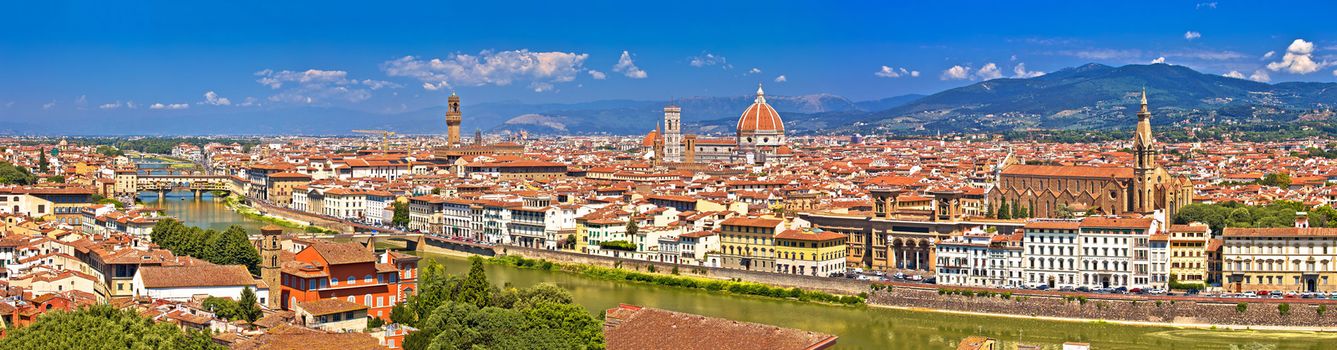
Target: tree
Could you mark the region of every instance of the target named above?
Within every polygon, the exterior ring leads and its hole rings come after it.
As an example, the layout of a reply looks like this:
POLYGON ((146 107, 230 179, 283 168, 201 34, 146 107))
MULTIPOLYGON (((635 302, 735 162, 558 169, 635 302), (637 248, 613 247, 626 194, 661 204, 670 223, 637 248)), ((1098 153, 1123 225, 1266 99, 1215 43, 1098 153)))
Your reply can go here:
POLYGON ((470 258, 471 265, 470 270, 461 284, 455 300, 461 302, 474 305, 480 307, 488 306, 491 302, 491 285, 488 281, 483 267, 483 263, 480 257, 475 256, 470 258))
POLYGON ((31 173, 28 168, 17 166, 11 163, 5 162, 0 162, 0 183, 19 185, 30 185, 36 183, 37 179, 37 176, 31 173))
POLYGON ((627 224, 625 228, 626 234, 627 236, 631 236, 635 235, 639 232, 639 228, 635 218, 634 217, 630 217, 627 224))
POLYGON ((234 225, 229 227, 226 231, 222 233, 218 243, 221 247, 218 250, 226 253, 227 257, 221 260, 225 262, 215 262, 222 264, 234 264, 247 266, 248 270, 253 274, 260 274, 259 265, 261 261, 258 250, 251 243, 245 230, 239 226, 234 225))
POLYGON ((1291 306, 1287 303, 1282 303, 1278 305, 1278 311, 1280 316, 1284 317, 1289 315, 1291 311, 1291 306))
POLYGON ((481 258, 473 258, 468 275, 463 278, 446 274, 440 265, 429 261, 420 268, 419 293, 412 295, 403 303, 392 308, 390 317, 393 322, 414 326, 419 330, 408 335, 404 342, 404 349, 604 349, 600 321, 575 302, 568 291, 551 284, 541 284, 525 289, 508 288, 500 291, 487 281, 481 258))
POLYGON ((56 175, 54 176, 50 176, 45 178, 46 181, 50 183, 65 183, 66 181, 66 177, 61 175, 56 175))
POLYGON ((262 316, 262 312, 258 303, 257 297, 254 291, 249 287, 244 287, 240 295, 240 300, 238 303, 237 312, 240 319, 247 321, 248 324, 252 324, 262 316))
POLYGON ((1274 186, 1282 188, 1288 188, 1291 183, 1291 179, 1289 175, 1285 173, 1269 173, 1264 176, 1262 180, 1259 181, 1259 184, 1267 186, 1274 186))
POLYGON ((385 322, 381 318, 375 317, 367 317, 367 329, 376 329, 384 326, 385 322))
POLYGON ((43 151, 39 152, 39 158, 38 163, 39 169, 39 173, 48 173, 49 164, 46 158, 46 153, 43 149, 43 151))
POLYGON ((214 343, 207 333, 200 331, 184 331, 172 323, 156 322, 139 315, 136 311, 128 309, 123 310, 105 304, 82 308, 71 312, 56 311, 45 314, 29 326, 12 330, 8 336, 0 339, 0 349, 30 349, 35 350, 82 349, 227 349, 214 343))
POLYGON ((398 227, 407 227, 410 221, 409 214, 409 204, 404 202, 399 202, 397 201, 393 203, 393 208, 394 212, 392 220, 392 225, 398 227))
POLYGON ((1023 205, 1022 203, 1018 203, 1014 205, 1013 205, 1011 209, 1010 217, 1016 219, 1020 219, 1024 218, 1021 214, 1021 208, 1023 205))
POLYGON ((1013 217, 1011 214, 1012 212, 1010 207, 1006 200, 1007 199, 1003 199, 999 207, 997 214, 997 219, 1012 219, 1013 217))

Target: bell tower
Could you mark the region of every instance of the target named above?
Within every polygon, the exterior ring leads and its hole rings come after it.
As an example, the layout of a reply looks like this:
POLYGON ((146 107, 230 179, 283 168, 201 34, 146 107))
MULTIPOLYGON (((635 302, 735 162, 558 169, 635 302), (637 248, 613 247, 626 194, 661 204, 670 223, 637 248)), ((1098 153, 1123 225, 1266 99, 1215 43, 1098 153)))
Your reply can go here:
POLYGON ((280 278, 281 264, 280 260, 282 228, 274 225, 266 225, 260 229, 262 238, 259 247, 261 259, 260 267, 261 269, 261 279, 268 286, 270 293, 266 304, 272 310, 277 310, 281 308, 283 297, 281 291, 281 284, 280 278))
POLYGON ((1156 166, 1156 156, 1155 143, 1150 123, 1151 114, 1149 111, 1146 92, 1144 88, 1141 98, 1141 107, 1137 114, 1138 120, 1133 141, 1133 150, 1135 158, 1134 171, 1134 203, 1133 212, 1148 213, 1155 210, 1155 197, 1154 190, 1157 185, 1154 181, 1156 166))
POLYGON ((447 137, 449 145, 454 146, 460 145, 460 129, 462 121, 462 116, 460 110, 460 98, 453 92, 448 98, 446 117, 445 115, 448 131, 448 137, 447 137))
POLYGON ((664 145, 664 161, 674 163, 682 163, 684 157, 683 153, 682 134, 680 122, 680 116, 681 108, 675 105, 669 105, 664 108, 664 133, 662 134, 664 145))

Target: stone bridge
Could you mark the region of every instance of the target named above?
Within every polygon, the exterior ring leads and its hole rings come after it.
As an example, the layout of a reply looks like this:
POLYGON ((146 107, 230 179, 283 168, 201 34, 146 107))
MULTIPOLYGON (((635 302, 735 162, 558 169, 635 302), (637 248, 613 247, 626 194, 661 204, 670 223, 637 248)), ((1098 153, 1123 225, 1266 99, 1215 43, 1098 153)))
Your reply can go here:
POLYGON ((201 197, 202 193, 208 191, 232 191, 230 178, 226 176, 206 175, 140 175, 135 178, 137 192, 151 191, 158 193, 159 201, 163 200, 167 192, 178 190, 191 190, 196 198, 201 197))

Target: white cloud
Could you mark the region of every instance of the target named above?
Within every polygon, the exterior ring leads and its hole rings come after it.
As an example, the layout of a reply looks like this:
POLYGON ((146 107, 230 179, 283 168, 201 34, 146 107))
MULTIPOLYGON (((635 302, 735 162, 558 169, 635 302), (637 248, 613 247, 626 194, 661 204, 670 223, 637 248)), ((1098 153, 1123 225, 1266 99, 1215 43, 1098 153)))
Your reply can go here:
POLYGON ((133 101, 127 101, 126 104, 126 108, 131 109, 137 109, 138 107, 138 105, 133 101))
POLYGON ((907 69, 903 67, 898 68, 894 68, 887 66, 882 66, 880 70, 873 74, 878 77, 889 78, 898 78, 903 76, 918 77, 919 75, 918 71, 912 71, 907 69))
POLYGON ((265 69, 255 73, 259 78, 257 82, 279 92, 269 97, 269 101, 306 104, 327 103, 335 100, 351 102, 361 102, 371 97, 371 90, 400 87, 400 85, 390 82, 366 79, 360 80, 348 78, 348 72, 339 70, 328 70, 310 69, 303 71, 292 71, 288 70, 276 71, 265 69))
POLYGON ((199 104, 204 104, 218 106, 227 106, 232 104, 229 98, 219 96, 216 92, 212 91, 207 91, 204 95, 205 100, 203 102, 199 102, 199 104))
POLYGON ((647 77, 647 73, 635 65, 628 51, 624 50, 619 59, 617 64, 613 67, 613 71, 622 73, 629 78, 638 79, 642 79, 647 77))
POLYGON ((602 80, 606 79, 606 74, 603 72, 591 69, 586 72, 594 79, 598 80, 602 80))
POLYGON ((759 68, 753 67, 755 68, 751 68, 748 72, 748 74, 758 74, 762 72, 759 68))
POLYGON ((1201 37, 1201 33, 1194 31, 1188 31, 1184 33, 1184 38, 1187 40, 1192 40, 1197 39, 1201 37))
POLYGON ((689 64, 694 67, 702 67, 719 65, 724 69, 731 69, 732 65, 727 63, 727 59, 725 57, 713 54, 705 51, 702 55, 690 57, 689 64))
POLYGON ((1261 59, 1266 60, 1272 58, 1275 54, 1277 52, 1273 51, 1268 51, 1263 55, 1261 59))
POLYGON ((439 90, 448 87, 444 81, 436 84, 425 82, 422 85, 423 89, 433 91, 439 90))
POLYGON ((460 54, 453 54, 444 58, 423 59, 413 56, 408 56, 385 62, 381 66, 388 76, 407 77, 419 80, 425 90, 439 90, 454 86, 482 86, 486 85, 505 86, 517 82, 529 82, 531 88, 537 88, 544 84, 563 83, 573 81, 580 73, 585 71, 583 65, 589 54, 582 54, 562 52, 532 52, 523 49, 507 51, 481 51, 478 55, 460 54))
POLYGON ((1216 9, 1218 4, 1217 2, 1204 2, 1200 3, 1196 3, 1195 9, 1201 9, 1205 8, 1212 9, 1216 9))
MULTIPOLYGON (((1337 70, 1335 70, 1332 72, 1334 76, 1337 76, 1337 70)), ((10 104, 11 106, 13 102, 11 102, 10 104)))
POLYGON ((1223 75, 1223 76, 1231 78, 1240 79, 1246 79, 1245 75, 1241 72, 1233 70, 1224 74, 1223 75))
POLYGON ((1001 72, 995 63, 990 62, 981 67, 975 74, 983 80, 988 80, 1000 78, 1003 76, 1001 72))
POLYGON ((1270 77, 1266 71, 1261 69, 1259 69, 1249 76, 1249 79, 1258 82, 1270 82, 1270 77))
POLYGON ((87 99, 86 95, 82 95, 75 99, 74 104, 77 108, 82 109, 87 106, 87 99))
POLYGON ((782 83, 787 81, 787 79, 785 75, 779 75, 773 80, 778 83, 782 83))
POLYGON ((958 65, 956 65, 948 69, 943 72, 940 78, 942 80, 963 80, 969 78, 970 67, 965 67, 958 65))
POLYGON ((554 85, 549 83, 535 82, 530 87, 536 92, 545 92, 554 90, 554 85))
POLYGON ((1314 61, 1312 56, 1314 49, 1314 43, 1300 39, 1295 39, 1288 47, 1282 61, 1269 63, 1266 67, 1273 71, 1279 71, 1283 69, 1291 73, 1298 74, 1307 74, 1312 73, 1327 65, 1327 62, 1318 63, 1314 61))
POLYGON ((1152 64, 1156 64, 1165 63, 1166 61, 1165 57, 1163 56, 1162 56, 1155 59, 1150 62, 1152 64))
POLYGON ((150 109, 159 110, 176 110, 185 109, 189 108, 189 104, 185 103, 175 103, 167 104, 159 103, 155 103, 149 106, 150 109))
POLYGON ((367 79, 363 79, 361 82, 362 84, 367 86, 373 90, 378 90, 384 88, 399 88, 403 85, 387 81, 375 80, 367 79))
POLYGON ((247 97, 238 105, 244 107, 257 106, 259 105, 259 101, 254 97, 247 97))
POLYGON ((103 104, 98 106, 99 109, 105 109, 103 110, 112 109, 117 109, 121 107, 122 105, 120 101, 115 101, 117 102, 103 104))
POLYGON ((53 101, 42 105, 42 107, 44 110, 48 110, 53 108, 57 105, 55 101, 53 101))
POLYGON ((1024 63, 1019 63, 1013 69, 1015 78, 1032 78, 1041 76, 1045 74, 1044 72, 1036 71, 1027 71, 1024 63))

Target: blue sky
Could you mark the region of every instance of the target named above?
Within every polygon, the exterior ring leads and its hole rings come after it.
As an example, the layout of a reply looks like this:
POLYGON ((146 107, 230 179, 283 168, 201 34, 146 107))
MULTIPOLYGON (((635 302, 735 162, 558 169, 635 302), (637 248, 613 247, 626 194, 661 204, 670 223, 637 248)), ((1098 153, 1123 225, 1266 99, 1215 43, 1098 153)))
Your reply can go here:
POLYGON ((443 1, 422 3, 321 1, 145 2, 134 3, 44 1, 0 6, 0 119, 58 116, 113 117, 133 110, 137 113, 312 106, 330 106, 380 112, 408 111, 441 104, 450 91, 458 91, 467 104, 493 101, 578 102, 606 99, 662 100, 677 96, 747 95, 761 82, 771 94, 832 93, 860 100, 938 91, 996 77, 1030 76, 1091 62, 1119 65, 1160 60, 1210 73, 1267 81, 1337 81, 1337 3, 1323 1, 1275 2, 962 2, 900 3, 885 1, 767 1, 583 2, 443 1))

